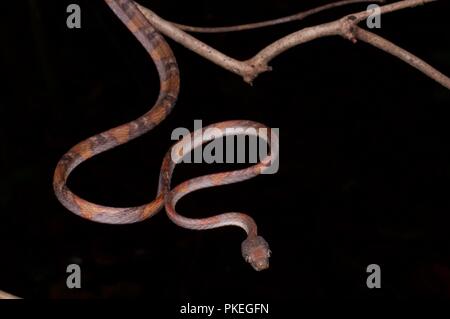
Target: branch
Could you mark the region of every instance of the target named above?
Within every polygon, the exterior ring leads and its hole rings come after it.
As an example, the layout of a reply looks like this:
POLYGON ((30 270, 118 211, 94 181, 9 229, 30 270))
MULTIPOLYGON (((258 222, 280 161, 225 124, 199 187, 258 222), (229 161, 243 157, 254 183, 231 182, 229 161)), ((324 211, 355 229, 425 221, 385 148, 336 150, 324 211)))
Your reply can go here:
MULTIPOLYGON (((357 24, 366 19, 376 11, 368 10, 349 15, 334 21, 302 29, 286 36, 274 42, 263 49, 253 57, 245 61, 241 61, 228 56, 202 42, 180 29, 174 24, 163 19, 150 10, 138 5, 139 8, 153 26, 163 34, 203 57, 228 70, 243 77, 244 81, 251 83, 258 75, 271 69, 268 63, 280 54, 293 47, 319 38, 338 35, 354 42, 361 40, 387 52, 403 60, 450 90, 450 79, 416 56, 377 35, 359 28, 357 24)), ((403 0, 380 7, 380 14, 388 13, 425 4, 436 0, 403 0)))
MULTIPOLYGON (((306 11, 276 19, 253 23, 232 26, 218 27, 202 27, 192 26, 170 22, 171 23, 178 28, 184 31, 198 33, 217 33, 234 32, 248 30, 252 30, 272 26, 278 25, 295 21, 299 21, 304 19, 307 17, 323 11, 351 4, 367 2, 372 3, 384 3, 386 0, 345 0, 323 5, 306 11)), ((145 15, 148 13, 148 9, 140 5, 141 12, 145 15)))
POLYGON ((20 298, 15 296, 0 290, 0 299, 22 299, 20 298))
MULTIPOLYGON (((226 55, 204 43, 176 27, 171 23, 161 18, 152 11, 139 5, 138 7, 148 20, 158 31, 201 56, 226 69, 243 77, 246 82, 251 82, 254 77, 255 71, 252 67, 245 62, 237 60, 226 55)), ((268 71, 260 69, 258 73, 268 71)))
POLYGON ((400 59, 422 72, 429 77, 448 89, 450 89, 450 78, 444 75, 444 74, 437 70, 427 63, 391 42, 377 35, 357 27, 353 31, 356 38, 360 40, 368 43, 400 59))

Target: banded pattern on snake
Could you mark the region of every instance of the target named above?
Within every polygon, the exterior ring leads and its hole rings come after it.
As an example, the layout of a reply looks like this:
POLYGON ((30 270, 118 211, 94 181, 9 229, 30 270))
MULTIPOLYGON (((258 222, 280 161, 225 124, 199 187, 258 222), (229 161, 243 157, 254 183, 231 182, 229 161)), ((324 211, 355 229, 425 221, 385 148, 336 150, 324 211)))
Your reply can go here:
MULTIPOLYGON (((179 72, 176 60, 170 47, 160 34, 148 21, 139 10, 135 2, 130 0, 105 0, 114 13, 126 26, 144 47, 154 62, 160 79, 160 91, 156 102, 149 111, 135 120, 90 137, 74 146, 60 159, 55 170, 53 184, 54 191, 59 201, 70 211, 82 217, 96 222, 114 224, 124 224, 142 221, 158 213, 164 206, 168 216, 175 224, 185 228, 197 230, 209 229, 227 226, 239 226, 247 232, 247 238, 242 242, 241 251, 244 258, 257 271, 268 268, 271 251, 267 243, 257 232, 256 222, 249 216, 242 213, 226 213, 207 218, 193 219, 179 215, 175 209, 176 203, 184 196, 198 189, 239 182, 253 177, 263 172, 278 154, 272 150, 278 149, 278 138, 270 129, 256 122, 240 120, 217 123, 202 129, 217 128, 227 136, 225 128, 237 128, 244 132, 253 132, 249 128, 259 129, 264 128, 269 132, 264 138, 269 145, 272 153, 255 165, 244 169, 207 175, 191 179, 170 190, 170 181, 176 163, 171 156, 173 148, 188 152, 212 139, 201 134, 202 139, 190 144, 188 135, 176 143, 165 155, 161 168, 157 196, 152 202, 140 206, 124 208, 103 206, 88 201, 74 194, 66 185, 70 173, 83 162, 96 155, 128 142, 150 131, 167 117, 175 105, 178 96, 180 84, 179 72)), ((194 131, 191 136, 196 136, 194 131)))

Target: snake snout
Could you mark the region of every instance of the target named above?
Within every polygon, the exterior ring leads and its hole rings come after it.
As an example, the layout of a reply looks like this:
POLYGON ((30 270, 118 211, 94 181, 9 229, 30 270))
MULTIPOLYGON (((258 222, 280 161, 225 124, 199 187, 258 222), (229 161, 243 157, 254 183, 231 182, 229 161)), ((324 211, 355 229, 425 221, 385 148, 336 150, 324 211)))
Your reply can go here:
POLYGON ((263 258, 262 258, 252 262, 250 262, 253 268, 257 271, 265 270, 265 269, 269 268, 269 258, 265 257, 263 258))
POLYGON ((260 236, 250 237, 245 240, 242 244, 242 254, 244 258, 256 271, 260 271, 269 268, 269 258, 271 254, 268 243, 264 239, 264 238, 260 236))

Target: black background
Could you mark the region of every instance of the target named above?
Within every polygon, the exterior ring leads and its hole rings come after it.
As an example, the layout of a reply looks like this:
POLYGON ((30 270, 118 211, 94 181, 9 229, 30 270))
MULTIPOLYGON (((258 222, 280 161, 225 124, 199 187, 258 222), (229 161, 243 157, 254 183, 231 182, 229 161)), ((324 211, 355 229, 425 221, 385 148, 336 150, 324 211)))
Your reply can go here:
MULTIPOLYGON (((53 171, 59 158, 78 141, 141 115, 153 104, 158 92, 158 79, 151 59, 103 1, 74 1, 22 0, 2 4, 1 55, 3 84, 0 102, 1 170, 0 187, 1 239, 0 288, 26 298, 142 298, 157 297, 186 300, 222 300, 233 298, 237 301, 310 298, 367 298, 450 297, 449 210, 450 176, 449 91, 401 61, 361 42, 355 45, 339 37, 322 39, 291 49, 271 62, 275 70, 257 78, 252 88, 241 79, 169 40, 179 63, 181 75, 181 93, 173 113, 152 132, 121 147, 95 157, 74 171, 69 183, 74 192, 91 201, 112 206, 133 206, 151 201, 156 192, 159 168, 163 156, 171 144, 170 133, 177 127, 193 128, 193 119, 202 119, 204 125, 231 119, 249 119, 280 129, 280 171, 275 175, 263 175, 246 182, 197 192, 183 199, 177 207, 185 216, 200 217, 228 211, 245 211, 254 217, 273 251, 270 269, 257 274, 240 256, 240 242, 245 238, 241 230, 230 228, 199 232, 178 228, 162 213, 142 223, 125 226, 102 225, 81 219, 63 208, 54 196, 51 186, 53 171), (382 267, 382 289, 372 290, 366 288, 366 266, 375 262, 382 267), (66 289, 66 265, 77 262, 82 268, 82 289, 66 289), (66 28, 66 6, 73 1, 82 8, 82 29, 66 28)), ((445 73, 450 75, 450 21, 447 0, 382 16, 382 28, 375 31, 417 55, 445 73)), ((204 1, 141 1, 166 19, 194 25, 229 25, 279 17, 313 7, 318 1, 204 1)), ((301 22, 266 29, 229 34, 197 35, 200 39, 234 57, 245 60, 271 42, 302 27, 328 21, 365 8, 363 3, 323 13, 301 22)), ((204 173, 237 167, 233 165, 185 164, 176 169, 174 184, 204 173)))

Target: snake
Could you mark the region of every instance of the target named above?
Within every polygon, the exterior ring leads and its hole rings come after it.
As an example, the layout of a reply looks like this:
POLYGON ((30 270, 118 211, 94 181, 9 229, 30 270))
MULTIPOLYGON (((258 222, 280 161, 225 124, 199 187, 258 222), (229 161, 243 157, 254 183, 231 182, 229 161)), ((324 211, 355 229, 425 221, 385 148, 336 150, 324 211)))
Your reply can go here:
POLYGON ((161 165, 157 195, 150 203, 133 207, 108 207, 85 200, 71 191, 67 185, 67 181, 72 171, 83 162, 99 154, 124 144, 150 131, 165 119, 171 112, 177 100, 180 89, 180 77, 178 65, 172 50, 163 37, 144 16, 133 0, 104 0, 108 6, 147 51, 154 63, 159 76, 160 88, 158 98, 150 110, 136 119, 87 138, 69 149, 61 158, 55 168, 53 179, 53 190, 60 203, 71 212, 81 217, 94 222, 110 224, 129 224, 143 221, 155 215, 164 208, 170 220, 180 227, 195 230, 203 230, 229 226, 241 227, 248 235, 241 244, 241 255, 257 272, 268 268, 271 251, 267 242, 262 236, 258 235, 257 226, 253 218, 246 214, 235 212, 224 213, 205 218, 190 218, 180 215, 176 210, 176 204, 183 196, 200 189, 239 182, 252 178, 264 172, 270 167, 270 163, 277 158, 278 152, 273 151, 278 145, 278 136, 270 129, 262 124, 246 120, 233 120, 212 124, 186 135, 173 145, 165 155, 161 165), (270 145, 270 153, 253 166, 238 170, 216 173, 193 178, 180 184, 172 189, 170 184, 174 169, 184 156, 196 148, 216 138, 242 134, 253 135, 263 139, 270 145), (263 130, 268 133, 262 136, 259 132, 263 130), (207 134, 212 128, 216 134, 207 134))

